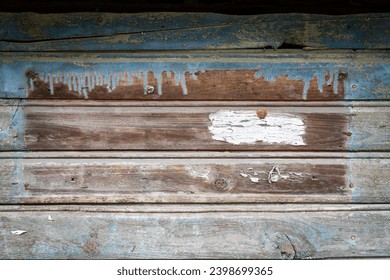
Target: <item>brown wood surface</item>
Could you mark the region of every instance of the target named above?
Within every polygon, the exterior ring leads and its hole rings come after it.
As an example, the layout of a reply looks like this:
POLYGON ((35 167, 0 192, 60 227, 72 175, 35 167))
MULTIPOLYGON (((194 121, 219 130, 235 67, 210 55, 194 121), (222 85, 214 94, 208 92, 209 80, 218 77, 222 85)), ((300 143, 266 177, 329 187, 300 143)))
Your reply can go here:
POLYGON ((193 213, 189 212, 177 213, 126 213, 94 212, 93 208, 89 211, 26 211, 1 208, 0 221, 1 258, 12 259, 145 259, 153 258, 184 259, 212 258, 228 259, 292 259, 354 257, 387 257, 390 253, 390 212, 377 210, 335 211, 293 212, 239 212, 193 213), (14 230, 27 231, 21 235, 11 235, 14 230))
POLYGON ((390 163, 389 159, 314 158, 310 159, 296 158, 259 158, 255 159, 231 158, 153 158, 115 159, 100 158, 78 159, 67 158, 49 159, 45 158, 29 159, 9 159, 0 160, 1 165, 0 172, 1 177, 0 186, 1 203, 35 204, 58 203, 190 203, 275 202, 292 202, 323 203, 327 202, 362 203, 379 203, 390 202, 390 197, 388 192, 390 163))
POLYGON ((219 111, 218 108, 204 111, 200 108, 190 108, 183 110, 176 108, 171 108, 167 110, 163 108, 153 109, 144 108, 140 109, 106 108, 83 109, 71 108, 30 108, 25 111, 26 119, 25 127, 26 131, 25 142, 26 150, 104 150, 108 149, 119 150, 250 150, 262 150, 266 149, 277 150, 296 149, 301 150, 342 150, 346 148, 347 134, 347 116, 341 113, 327 114, 308 114, 302 113, 298 115, 304 119, 307 125, 307 131, 305 137, 307 146, 297 146, 263 143, 235 145, 221 141, 213 140, 212 135, 207 128, 211 125, 208 114, 219 111))
MULTIPOLYGON (((318 78, 314 76, 310 82, 307 92, 304 91, 305 81, 297 79, 289 79, 288 74, 279 77, 272 81, 266 80, 264 76, 256 78, 257 68, 248 70, 212 70, 198 71, 193 74, 187 71, 183 75, 181 84, 177 83, 179 73, 167 71, 156 73, 150 71, 143 73, 138 77, 132 77, 130 73, 115 73, 109 77, 110 82, 118 76, 125 76, 114 90, 108 90, 109 86, 104 84, 94 87, 88 94, 88 99, 97 100, 114 100, 118 99, 131 100, 205 100, 209 99, 218 100, 303 100, 304 92, 308 100, 343 100, 345 96, 345 88, 344 81, 349 75, 340 70, 335 78, 328 72, 323 74, 324 84, 318 84, 318 78), (145 79, 151 90, 145 95, 145 79), (161 74, 161 85, 158 84, 157 75, 161 74), (162 92, 158 91, 159 85, 162 92)), ((70 89, 66 83, 62 82, 68 74, 59 72, 55 74, 60 81, 54 83, 52 93, 49 81, 44 82, 44 77, 38 73, 34 73, 32 87, 27 90, 27 98, 54 99, 82 99, 86 97, 75 89, 70 89)), ((87 72, 81 81, 76 75, 71 80, 88 88, 88 80, 101 80, 102 73, 87 72)))
MULTIPOLYGON (((1 103, 0 110, 2 117, 0 121, 0 150, 7 151, 28 150, 32 151, 43 150, 79 151, 84 150, 114 150, 151 151, 155 150, 168 151, 178 150, 205 151, 257 151, 371 151, 387 151, 390 146, 390 117, 388 102, 351 102, 344 105, 334 102, 330 104, 311 102, 307 103, 249 102, 214 102, 210 103, 204 102, 185 103, 179 102, 167 103, 149 102, 145 105, 135 102, 100 102, 72 101, 64 102, 7 100, 1 103), (257 142, 237 144, 214 138, 216 134, 209 129, 212 124, 211 115, 222 111, 243 112, 262 112, 271 117, 285 116, 301 120, 304 127, 301 132, 302 143, 294 144, 284 140, 289 138, 290 130, 286 129, 285 136, 280 135, 278 142, 258 140, 257 142)), ((253 130, 243 130, 243 134, 250 137, 253 130)), ((278 128, 278 125, 269 125, 271 129, 278 128)), ((285 130, 281 127, 280 133, 285 130)))
MULTIPOLYGON (((26 150, 196 150, 303 150, 329 150, 334 151, 357 150, 386 150, 390 148, 390 143, 388 135, 390 127, 386 124, 390 117, 388 108, 378 108, 367 110, 361 110, 357 108, 351 113, 342 108, 269 108, 265 107, 243 108, 203 108, 195 107, 182 109, 178 108, 76 108, 51 108, 25 107, 25 132, 24 141, 26 150), (210 121, 210 114, 223 110, 244 111, 266 109, 271 117, 274 114, 285 114, 302 119, 305 126, 305 131, 303 138, 305 145, 293 145, 289 143, 270 143, 259 141, 252 144, 234 144, 213 139, 213 134, 209 131, 210 121)), ((286 139, 290 136, 286 130, 286 139)))

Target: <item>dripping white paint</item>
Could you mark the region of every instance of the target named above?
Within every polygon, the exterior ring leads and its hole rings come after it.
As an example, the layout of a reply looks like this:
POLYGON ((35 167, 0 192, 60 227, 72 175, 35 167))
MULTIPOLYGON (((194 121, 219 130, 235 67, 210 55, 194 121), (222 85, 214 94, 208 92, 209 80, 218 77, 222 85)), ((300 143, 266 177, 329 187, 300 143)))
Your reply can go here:
MULTIPOLYGON (((95 71, 91 72, 51 73, 43 73, 42 78, 45 83, 49 83, 50 92, 51 96, 55 94, 54 84, 59 82, 65 84, 70 91, 76 91, 81 94, 86 98, 88 98, 88 92, 92 91, 97 86, 106 86, 108 93, 109 93, 116 89, 119 85, 130 85, 134 84, 136 79, 143 81, 144 89, 148 87, 148 73, 151 71, 126 71, 117 73, 112 71, 106 72, 95 71)), ((186 83, 186 71, 180 72, 165 71, 168 78, 174 77, 175 85, 182 87, 183 95, 187 95, 188 91, 186 83)), ((158 83, 157 90, 158 95, 162 95, 162 71, 156 77, 158 83)), ((29 78, 28 85, 29 90, 34 91, 34 78, 29 78)), ((197 76, 190 73, 189 75, 194 79, 197 76)))
POLYGON ((258 117, 255 110, 247 111, 220 110, 218 112, 210 114, 209 117, 211 124, 208 128, 211 133, 214 140, 222 141, 237 145, 244 144, 254 144, 259 141, 269 144, 281 144, 297 146, 306 145, 304 141, 305 129, 305 124, 301 118, 292 114, 281 114, 279 113, 269 114, 262 119, 258 117))

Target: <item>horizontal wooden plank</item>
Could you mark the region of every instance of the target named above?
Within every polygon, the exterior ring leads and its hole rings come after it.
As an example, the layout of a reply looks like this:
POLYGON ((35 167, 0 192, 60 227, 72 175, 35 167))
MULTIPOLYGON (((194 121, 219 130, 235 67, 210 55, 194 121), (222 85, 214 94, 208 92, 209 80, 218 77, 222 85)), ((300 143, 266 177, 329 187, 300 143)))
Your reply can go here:
POLYGON ((253 159, 238 158, 148 159, 143 158, 133 159, 72 159, 68 158, 58 159, 0 159, 0 201, 4 204, 87 203, 231 203, 276 202, 311 203, 315 202, 350 203, 390 203, 389 180, 390 159, 338 159, 334 158, 302 159, 261 158, 253 159))
POLYGON ((153 214, 125 213, 44 212, 0 211, 0 240, 2 240, 2 253, 0 257, 6 259, 171 259, 227 259, 300 259, 352 257, 388 257, 390 253, 390 211, 303 212, 277 213, 157 213, 153 214), (25 231, 24 235, 13 235, 11 232, 16 230, 25 231))
POLYGON ((346 100, 390 100, 389 52, 323 52, 279 51, 265 52, 241 51, 239 52, 203 52, 108 54, 81 54, 3 53, 0 59, 0 97, 9 98, 116 100, 143 100, 147 101, 160 100, 239 100, 243 101, 286 100, 302 101, 306 100, 325 101, 346 100))
POLYGON ((241 150, 264 151, 387 151, 390 146, 389 107, 383 107, 285 107, 188 107, 184 108, 172 107, 64 107, 30 106, 24 101, 8 101, 0 110, 2 116, 0 129, 0 150, 6 151, 15 150, 39 151, 52 150, 70 151, 93 150, 131 150, 154 151, 159 150, 170 151, 174 150, 191 151, 236 151, 241 150))
POLYGON ((238 16, 207 13, 151 13, 129 14, 89 13, 66 14, 2 13, 0 24, 2 28, 0 40, 0 50, 7 51, 47 51, 72 50, 79 51, 102 50, 142 50, 203 49, 239 49, 271 47, 276 48, 291 45, 303 47, 347 48, 354 49, 384 49, 390 46, 389 37, 389 14, 371 14, 336 16, 321 15, 291 14, 252 15, 238 16))
POLYGON ((144 158, 151 159, 178 158, 176 159, 201 158, 228 158, 232 159, 245 158, 306 158, 304 159, 317 158, 346 159, 386 159, 390 158, 390 154, 382 151, 376 152, 308 152, 300 151, 296 152, 290 151, 264 151, 260 152, 254 151, 191 151, 149 151, 145 152, 139 151, 29 151, 17 152, 0 152, 0 158, 5 159, 43 159, 47 158, 54 159, 75 159, 79 158, 86 159, 97 159, 101 158, 110 159, 140 159, 144 158))
POLYGON ((80 108, 87 107, 123 107, 127 108, 132 107, 178 107, 182 108, 189 107, 243 107, 289 107, 332 108, 337 107, 348 108, 348 110, 359 107, 365 107, 369 108, 378 107, 390 107, 390 101, 384 100, 380 100, 376 101, 372 100, 368 101, 316 101, 312 102, 306 101, 221 101, 217 100, 191 101, 159 100, 150 101, 142 100, 129 101, 131 100, 91 100, 69 99, 14 99, 0 99, 0 106, 16 106, 19 102, 21 106, 26 105, 30 107, 76 107, 80 108))
POLYGON ((282 204, 276 203, 245 203, 223 204, 209 204, 205 203, 199 204, 193 204, 189 203, 181 204, 152 204, 144 203, 142 204, 96 204, 92 205, 76 204, 53 204, 31 205, 22 204, 20 205, 0 205, 0 212, 51 212, 54 217, 56 212, 60 212, 91 213, 147 213, 151 214, 158 213, 245 213, 266 213, 270 212, 275 213, 318 212, 333 212, 390 211, 390 204, 381 204, 377 203, 373 204, 328 204, 324 203, 318 204, 306 203, 302 204, 298 203, 286 203, 282 204))

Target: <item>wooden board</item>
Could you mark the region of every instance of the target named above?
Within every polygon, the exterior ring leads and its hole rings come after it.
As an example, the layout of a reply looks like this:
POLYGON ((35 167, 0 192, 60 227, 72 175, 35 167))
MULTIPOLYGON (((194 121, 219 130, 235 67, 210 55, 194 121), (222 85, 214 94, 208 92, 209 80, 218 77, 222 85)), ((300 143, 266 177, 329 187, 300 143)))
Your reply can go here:
POLYGON ((242 50, 239 54, 230 51, 198 52, 184 52, 99 54, 59 53, 3 53, 0 59, 0 97, 7 98, 52 99, 124 100, 179 100, 262 101, 266 100, 286 101, 386 100, 390 99, 390 57, 387 51, 369 52, 341 51, 265 51, 242 50))
POLYGON ((162 158, 137 158, 131 159, 83 158, 39 158, 35 159, 11 158, 0 160, 0 196, 2 204, 91 203, 220 203, 286 202, 323 203, 327 202, 360 203, 390 203, 389 183, 390 159, 313 158, 309 159, 301 158, 254 158, 250 159, 240 158, 190 158, 178 159, 172 158, 172 153, 162 158))
POLYGON ((60 150, 64 151, 79 150, 145 150, 232 151, 238 150, 311 151, 386 151, 390 146, 389 107, 313 107, 269 106, 265 103, 260 106, 240 106, 202 107, 188 106, 184 108, 176 107, 152 107, 114 106, 104 106, 104 103, 86 107, 81 103, 73 103, 69 106, 62 106, 63 103, 54 103, 50 106, 36 104, 31 106, 22 101, 6 101, 0 109, 2 116, 0 136, 0 150, 60 150))
POLYGON ((294 45, 300 47, 311 47, 349 49, 386 49, 390 46, 389 37, 390 23, 388 14, 371 14, 336 16, 296 14, 252 15, 238 16, 207 13, 165 13, 119 14, 97 13, 61 14, 2 13, 0 17, 2 29, 0 40, 0 51, 55 51, 130 50, 225 49, 239 49, 271 47, 275 49, 284 45, 294 45))
POLYGON ((291 259, 355 257, 387 257, 390 253, 390 212, 374 210, 317 212, 264 212, 168 213, 117 213, 88 211, 48 211, 43 209, 32 211, 12 210, 1 207, 0 218, 0 237, 2 249, 1 258, 12 259, 154 259, 208 259, 212 258, 225 259, 291 259), (27 232, 21 235, 12 235, 11 231, 22 230, 27 232), (49 214, 53 221, 48 220, 49 214))

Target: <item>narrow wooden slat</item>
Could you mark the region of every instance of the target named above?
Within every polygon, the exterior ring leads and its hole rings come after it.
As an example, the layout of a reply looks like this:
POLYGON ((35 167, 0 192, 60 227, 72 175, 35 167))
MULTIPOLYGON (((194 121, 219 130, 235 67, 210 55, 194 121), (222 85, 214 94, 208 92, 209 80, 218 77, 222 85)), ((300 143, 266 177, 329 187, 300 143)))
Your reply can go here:
POLYGON ((0 212, 51 212, 53 216, 57 212, 65 212, 104 213, 147 213, 151 214, 164 213, 251 213, 275 213, 328 212, 343 212, 354 211, 358 212, 379 211, 385 212, 390 210, 390 204, 328 204, 324 203, 318 204, 311 204, 289 203, 285 204, 275 203, 254 203, 214 204, 209 204, 205 203, 199 204, 179 204, 96 204, 92 205, 74 204, 55 204, 33 205, 0 205, 0 212))
POLYGON ((390 211, 297 212, 283 213, 260 212, 256 213, 144 213, 124 213, 44 212, 0 211, 0 235, 2 250, 1 258, 10 259, 145 259, 153 258, 172 259, 222 258, 237 259, 292 259, 354 257, 387 257, 390 253, 390 211), (27 231, 21 235, 11 235, 14 230, 27 231), (48 220, 49 214, 52 220, 48 220))
POLYGON ((89 203, 245 203, 262 202, 273 203, 277 202, 310 203, 316 202, 321 203, 331 202, 338 203, 390 203, 389 182, 390 159, 320 159, 286 159, 276 158, 260 159, 203 158, 185 159, 70 159, 0 159, 0 195, 2 204, 89 203))
POLYGON ((237 52, 202 52, 111 54, 81 54, 3 53, 0 59, 0 97, 7 98, 53 99, 124 100, 142 100, 147 101, 160 100, 257 101, 295 101, 312 100, 316 101, 359 100, 390 100, 389 53, 386 51, 369 53, 365 52, 323 52, 279 51, 265 52, 241 51, 237 52))
POLYGON ((334 152, 305 152, 301 151, 297 152, 284 151, 280 152, 272 151, 255 152, 251 151, 216 152, 208 151, 195 151, 191 152, 185 151, 150 151, 146 152, 138 151, 62 151, 46 151, 42 152, 32 151, 25 151, 21 152, 0 152, 0 158, 5 159, 43 159, 47 158, 54 159, 75 159, 79 158, 86 159, 97 159, 101 158, 110 159, 140 159, 144 158, 151 159, 158 159, 175 158, 179 159, 198 158, 204 159, 205 158, 228 158, 232 159, 245 158, 306 158, 304 159, 317 158, 346 159, 386 159, 390 158, 390 154, 382 152, 334 152))
POLYGON ((16 106, 15 104, 27 105, 31 107, 85 107, 167 107, 241 107, 299 107, 324 108, 345 107, 349 110, 353 107, 365 107, 369 108, 374 107, 390 107, 390 101, 383 100, 379 101, 370 100, 372 101, 316 101, 312 102, 304 101, 219 101, 215 100, 207 101, 186 101, 158 100, 152 101, 138 100, 134 101, 126 100, 104 100, 56 99, 32 99, 28 100, 24 99, 0 99, 0 106, 16 106))
POLYGON ((371 14, 336 16, 299 14, 273 15, 254 15, 236 16, 205 13, 195 14, 188 13, 132 14, 86 13, 68 14, 44 14, 24 13, 18 14, 2 13, 0 24, 2 28, 0 40, 0 50, 13 51, 46 51, 73 50, 80 51, 103 50, 144 50, 207 49, 223 49, 232 48, 239 49, 271 47, 276 48, 286 45, 295 45, 303 47, 347 48, 358 49, 369 48, 373 49, 389 47, 389 14, 371 14))
POLYGON ((103 11, 113 13, 121 13, 160 12, 201 12, 231 14, 239 15, 256 14, 285 13, 306 13, 337 14, 343 15, 348 14, 373 13, 382 13, 388 10, 387 2, 383 0, 357 0, 354 2, 342 2, 335 0, 318 0, 314 2, 302 0, 291 0, 287 1, 279 0, 275 0, 271 2, 263 0, 227 1, 221 0, 211 1, 196 1, 191 2, 184 0, 161 0, 157 1, 153 0, 145 0, 141 2, 136 1, 112 0, 108 2, 105 0, 88 0, 84 1, 68 0, 58 0, 55 5, 49 0, 4 0, 1 10, 9 12, 23 12, 28 11, 42 13, 63 13, 93 11, 103 11))

